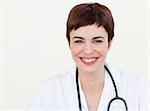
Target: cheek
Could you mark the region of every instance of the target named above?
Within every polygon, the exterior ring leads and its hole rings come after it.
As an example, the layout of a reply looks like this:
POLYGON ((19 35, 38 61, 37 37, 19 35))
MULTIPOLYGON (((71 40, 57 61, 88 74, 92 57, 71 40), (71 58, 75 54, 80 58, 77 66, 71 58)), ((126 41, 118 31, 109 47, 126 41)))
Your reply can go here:
POLYGON ((101 55, 106 55, 108 51, 108 46, 106 45, 101 45, 103 46, 95 47, 95 51, 101 55))
POLYGON ((71 49, 72 56, 76 56, 77 55, 81 52, 81 48, 78 46, 70 46, 70 51, 71 49))

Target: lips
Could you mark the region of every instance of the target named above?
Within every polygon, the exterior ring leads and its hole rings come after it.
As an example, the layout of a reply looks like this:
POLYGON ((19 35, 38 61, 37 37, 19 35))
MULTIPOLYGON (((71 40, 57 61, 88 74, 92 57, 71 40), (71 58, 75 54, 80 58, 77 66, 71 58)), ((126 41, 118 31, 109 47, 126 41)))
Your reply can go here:
POLYGON ((85 64, 88 65, 92 65, 97 61, 98 57, 80 57, 81 61, 85 64))

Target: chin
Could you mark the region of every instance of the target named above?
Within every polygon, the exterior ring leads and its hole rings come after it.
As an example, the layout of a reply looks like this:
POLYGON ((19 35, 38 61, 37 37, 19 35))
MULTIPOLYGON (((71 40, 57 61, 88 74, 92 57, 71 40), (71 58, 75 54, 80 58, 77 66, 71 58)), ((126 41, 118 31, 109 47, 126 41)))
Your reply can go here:
POLYGON ((97 71, 98 69, 99 68, 93 65, 93 66, 78 65, 77 64, 78 69, 82 71, 82 72, 89 73, 93 73, 97 71))

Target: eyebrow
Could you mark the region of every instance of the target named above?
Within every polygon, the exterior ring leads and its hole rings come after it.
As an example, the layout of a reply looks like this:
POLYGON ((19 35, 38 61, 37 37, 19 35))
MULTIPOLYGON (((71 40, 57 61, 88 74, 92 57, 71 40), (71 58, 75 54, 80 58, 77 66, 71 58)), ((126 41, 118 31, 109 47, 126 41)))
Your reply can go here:
MULTIPOLYGON (((101 38, 104 39, 104 37, 102 36, 99 36, 91 38, 93 39, 93 40, 101 38)), ((76 37, 73 37, 73 39, 77 39, 75 38, 80 39, 85 39, 83 38, 78 36, 74 36, 76 37)))
POLYGON ((84 39, 84 38, 76 36, 74 37, 72 38, 75 39, 77 38, 80 39, 84 39))
POLYGON ((101 38, 104 39, 104 37, 102 36, 97 36, 99 37, 94 37, 93 40, 101 38))

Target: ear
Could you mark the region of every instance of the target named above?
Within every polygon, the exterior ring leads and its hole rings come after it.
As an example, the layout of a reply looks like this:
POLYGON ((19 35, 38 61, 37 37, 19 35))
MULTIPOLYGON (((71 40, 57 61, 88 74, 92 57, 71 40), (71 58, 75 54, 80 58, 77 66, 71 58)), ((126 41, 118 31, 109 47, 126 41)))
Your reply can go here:
POLYGON ((110 49, 112 45, 112 41, 113 41, 112 39, 109 43, 108 41, 108 48, 110 51, 110 49))

